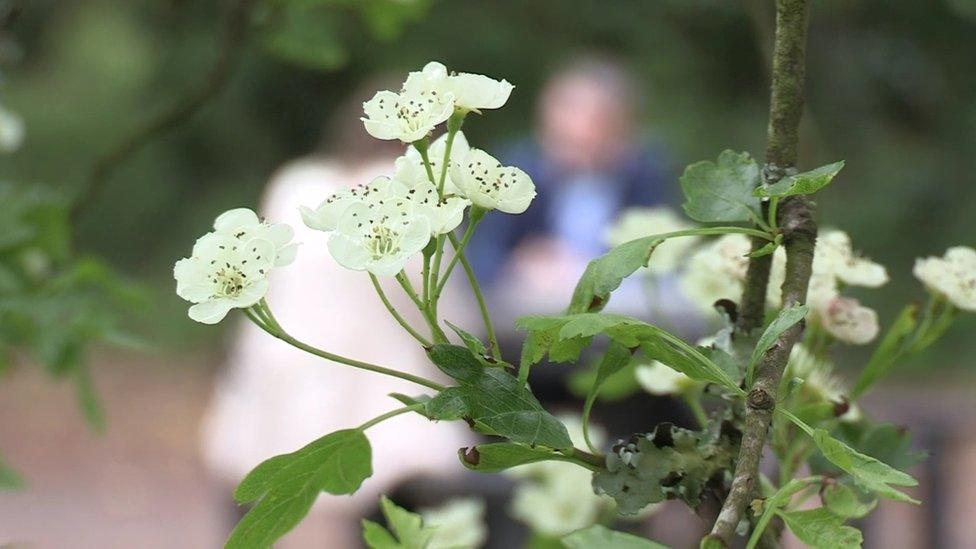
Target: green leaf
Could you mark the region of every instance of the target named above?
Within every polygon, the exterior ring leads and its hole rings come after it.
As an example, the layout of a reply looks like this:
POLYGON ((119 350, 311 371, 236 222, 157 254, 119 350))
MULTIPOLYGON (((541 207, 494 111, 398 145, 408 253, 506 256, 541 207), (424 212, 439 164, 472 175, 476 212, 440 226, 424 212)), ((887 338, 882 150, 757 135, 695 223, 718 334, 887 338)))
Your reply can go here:
POLYGON ((389 530, 369 520, 363 520, 363 536, 368 546, 373 549, 426 549, 434 534, 434 528, 424 526, 422 516, 410 512, 394 504, 388 497, 382 495, 380 507, 387 523, 389 530))
POLYGON ((570 313, 592 312, 602 310, 608 301, 611 293, 619 287, 623 280, 647 265, 654 250, 664 239, 657 234, 624 243, 612 249, 605 254, 591 261, 581 277, 574 291, 568 311, 570 313))
POLYGON ((844 166, 844 160, 827 165, 805 172, 784 177, 772 185, 757 187, 754 191, 754 197, 783 197, 795 195, 807 195, 812 194, 829 184, 844 166))
POLYGON ((352 429, 337 431, 325 436, 292 453, 277 456, 264 461, 249 473, 239 485, 234 495, 238 503, 258 502, 237 525, 226 543, 226 548, 244 548, 267 547, 294 527, 308 512, 321 490, 336 495, 354 493, 371 473, 371 448, 368 440, 361 431, 352 429))
POLYGON ((564 455, 546 448, 530 446, 508 442, 481 444, 471 448, 463 448, 458 451, 459 459, 466 468, 479 472, 492 473, 498 472, 521 465, 543 461, 572 461, 564 455))
POLYGON ((863 502, 860 498, 855 490, 844 484, 837 482, 827 484, 821 492, 821 498, 825 507, 834 513, 842 517, 854 519, 862 518, 872 511, 877 506, 877 500, 874 499, 869 502, 863 502))
POLYGON ((684 210, 691 218, 701 222, 732 222, 759 221, 761 217, 761 202, 752 192, 760 185, 760 174, 759 167, 749 154, 726 150, 721 153, 716 162, 702 161, 688 166, 681 177, 680 182, 685 197, 684 210))
POLYGON ((595 452, 599 451, 592 443, 589 436, 589 419, 592 407, 603 384, 609 377, 623 369, 631 362, 632 356, 630 349, 613 341, 597 367, 595 379, 585 399, 582 414, 582 426, 585 442, 590 449, 595 452))
POLYGON ((770 349, 780 336, 784 332, 802 320, 806 315, 808 311, 808 307, 801 305, 797 305, 781 310, 775 319, 769 324, 764 332, 760 337, 751 355, 747 370, 746 383, 748 387, 752 385, 753 372, 765 353, 770 349))
POLYGON ((904 345, 916 328, 918 308, 915 304, 907 306, 900 312, 875 350, 858 379, 850 395, 851 400, 856 400, 878 381, 888 375, 897 361, 903 354, 904 345))
POLYGON ((850 475, 858 485, 883 497, 900 501, 904 501, 918 504, 920 502, 890 486, 914 486, 918 484, 912 476, 896 469, 870 456, 858 452, 845 443, 831 436, 826 430, 812 428, 787 411, 780 408, 779 410, 811 437, 825 459, 850 475))
POLYGON ((783 512, 777 513, 783 520, 800 541, 813 548, 832 549, 845 549, 860 548, 863 541, 861 532, 855 528, 843 524, 844 518, 837 515, 822 507, 810 510, 783 512))
POLYGON ((595 548, 606 549, 668 549, 665 545, 631 534, 613 530, 598 524, 574 532, 562 538, 563 544, 570 549, 591 549, 595 548))
POLYGON ((25 483, 21 475, 9 466, 1 455, 0 458, 0 491, 13 491, 21 489, 24 487, 25 483))
POLYGON ((466 348, 452 345, 436 345, 429 352, 430 359, 445 373, 459 382, 459 386, 446 389, 428 403, 427 412, 433 419, 454 419, 465 416, 487 427, 497 434, 516 442, 559 449, 571 448, 572 444, 565 426, 545 410, 535 397, 510 374, 500 368, 486 368, 466 348))
MULTIPOLYGON (((723 368, 713 362, 699 350, 660 328, 631 317, 599 313, 580 313, 557 316, 528 316, 517 319, 516 328, 530 332, 529 337, 534 339, 538 344, 534 351, 533 358, 545 354, 545 344, 549 344, 550 359, 557 360, 552 351, 561 343, 571 341, 576 349, 579 342, 589 342, 596 334, 605 334, 613 341, 630 349, 640 346, 647 357, 658 360, 696 380, 722 385, 737 393, 742 392, 738 385, 723 368)), ((582 346, 576 350, 577 356, 582 346)))
POLYGON ((489 354, 486 347, 482 341, 473 335, 448 321, 444 322, 457 334, 469 351, 477 357, 482 358, 489 354))

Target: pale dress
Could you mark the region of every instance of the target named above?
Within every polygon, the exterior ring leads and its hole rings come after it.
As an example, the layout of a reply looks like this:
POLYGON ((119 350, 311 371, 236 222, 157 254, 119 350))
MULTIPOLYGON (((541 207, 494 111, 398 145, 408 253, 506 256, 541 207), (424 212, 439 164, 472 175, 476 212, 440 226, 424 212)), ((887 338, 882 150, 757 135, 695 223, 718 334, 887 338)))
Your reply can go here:
MULTIPOLYGON (((433 391, 408 382, 330 362, 295 349, 243 321, 233 340, 226 369, 219 378, 213 400, 204 419, 202 444, 205 460, 219 478, 232 487, 259 462, 278 454, 291 452, 332 431, 353 427, 402 405, 387 394, 397 392, 410 395, 429 394, 433 391)), ((446 379, 427 360, 422 349, 388 314, 365 273, 350 271, 338 265, 327 252, 328 234, 309 229, 301 222, 298 205, 315 206, 337 189, 365 182, 392 169, 392 161, 369 163, 352 171, 323 160, 310 159, 292 162, 273 177, 260 214, 270 221, 291 223, 301 244, 295 263, 274 271, 267 300, 283 328, 298 339, 333 353, 442 381, 446 379)), ((359 518, 377 503, 379 494, 389 491, 396 483, 416 474, 454 475, 462 471, 456 457, 457 449, 473 441, 464 423, 432 423, 415 414, 399 416, 367 430, 373 449, 373 474, 355 496, 320 495, 312 515, 332 524, 332 532, 318 533, 336 547, 352 542, 348 537, 359 518)), ((468 308, 458 305, 458 290, 465 290, 461 276, 449 286, 439 307, 442 318, 478 331, 468 308)), ((391 278, 383 286, 397 308, 423 333, 427 333, 413 305, 391 278)), ((408 263, 408 272, 419 272, 419 262, 408 263)))

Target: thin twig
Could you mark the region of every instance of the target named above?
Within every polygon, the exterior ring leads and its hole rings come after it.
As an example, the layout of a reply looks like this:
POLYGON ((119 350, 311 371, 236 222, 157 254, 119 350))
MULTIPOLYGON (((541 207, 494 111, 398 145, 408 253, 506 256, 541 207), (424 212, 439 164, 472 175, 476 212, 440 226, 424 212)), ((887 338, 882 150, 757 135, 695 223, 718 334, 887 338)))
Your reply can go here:
POLYGON ((250 10, 254 0, 236 0, 228 6, 218 55, 210 69, 204 76, 199 85, 189 90, 171 106, 147 121, 116 145, 95 160, 84 187, 72 206, 71 217, 74 221, 96 201, 119 166, 150 143, 158 136, 184 123, 224 89, 238 63, 247 34, 250 10))
MULTIPOLYGON (((771 98, 764 177, 767 182, 775 182, 796 165, 799 124, 804 102, 803 89, 808 5, 807 0, 776 0, 776 30, 774 47, 771 98)), ((708 538, 729 545, 744 511, 758 484, 758 470, 774 408, 778 385, 793 346, 803 333, 802 322, 785 331, 764 356, 757 369, 755 381, 747 397, 743 436, 730 491, 708 538)), ((787 258, 785 279, 782 289, 784 307, 804 303, 811 273, 816 233, 812 203, 804 197, 791 197, 780 204, 778 222, 783 235, 787 258)), ((748 280, 744 297, 759 294, 760 284, 764 298, 769 272, 748 280)), ((755 266, 756 259, 750 260, 750 271, 763 269, 763 265, 755 266)))

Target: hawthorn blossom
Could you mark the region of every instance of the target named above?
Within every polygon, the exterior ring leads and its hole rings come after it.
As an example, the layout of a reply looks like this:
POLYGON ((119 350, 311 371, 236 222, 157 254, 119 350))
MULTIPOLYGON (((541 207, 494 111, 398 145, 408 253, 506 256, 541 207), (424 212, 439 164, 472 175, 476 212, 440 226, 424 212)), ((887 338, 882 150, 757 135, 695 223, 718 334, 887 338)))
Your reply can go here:
POLYGON ((948 301, 958 308, 968 311, 976 311, 976 252, 973 248, 962 246, 948 248, 943 257, 930 257, 917 259, 912 273, 932 292, 945 297, 948 301))
POLYGON ((177 294, 182 298, 193 303, 188 312, 190 318, 201 323, 214 324, 222 320, 231 309, 250 307, 262 299, 268 290, 268 276, 276 262, 276 245, 269 240, 261 238, 242 240, 234 235, 220 232, 211 232, 198 239, 193 249, 191 257, 179 260, 174 266, 174 277, 177 282, 177 294))
POLYGON ((412 91, 403 90, 399 93, 388 91, 377 92, 373 98, 363 104, 366 117, 362 118, 366 131, 375 138, 386 140, 398 139, 406 143, 417 141, 425 137, 439 124, 447 120, 454 111, 454 98, 452 93, 442 93, 433 89, 412 91))
MULTIPOLYGON (((609 246, 616 247, 629 241, 653 235, 683 230, 695 227, 668 207, 635 207, 625 210, 615 223, 606 231, 605 240, 609 246)), ((681 237, 666 240, 656 247, 647 268, 648 272, 655 274, 663 274, 675 270, 684 256, 697 242, 697 237, 681 237)))
POLYGON ((861 417, 861 412, 855 403, 851 403, 847 396, 847 389, 839 378, 834 375, 834 366, 829 360, 817 357, 813 354, 802 344, 795 344, 791 352, 785 374, 786 378, 799 378, 804 381, 799 390, 800 394, 819 402, 829 402, 845 412, 838 418, 843 421, 854 421, 861 417))
POLYGON ((451 176, 460 194, 476 205, 486 210, 497 209, 505 213, 520 214, 526 210, 536 195, 535 185, 527 174, 519 168, 502 166, 500 162, 484 151, 476 148, 470 148, 464 156, 459 156, 450 167, 451 176))
POLYGON ((857 299, 842 297, 836 297, 829 302, 825 308, 814 312, 815 316, 819 318, 820 324, 826 331, 839 340, 849 344, 862 345, 871 342, 877 335, 879 331, 878 317, 876 312, 872 309, 861 305, 857 299))
POLYGON ((430 223, 426 216, 418 215, 415 204, 405 199, 393 199, 374 207, 369 204, 358 202, 351 205, 343 212, 328 243, 330 254, 344 267, 354 270, 365 270, 377 276, 392 276, 400 272, 409 257, 423 249, 431 238, 430 223))
POLYGON ((237 208, 225 212, 216 218, 213 228, 215 232, 231 235, 240 243, 244 243, 254 239, 260 239, 270 241, 275 247, 275 266, 284 266, 293 262, 297 253, 298 243, 290 243, 294 235, 294 230, 290 225, 283 223, 270 224, 262 221, 253 210, 245 208, 237 208))
POLYGON ((851 240, 848 234, 842 231, 834 229, 823 231, 818 235, 814 263, 814 271, 825 271, 832 272, 838 280, 848 285, 875 288, 879 287, 887 283, 889 279, 887 272, 884 266, 856 254, 853 250, 851 240))
POLYGON ((353 204, 360 203, 380 205, 387 199, 393 197, 402 197, 407 189, 397 188, 397 184, 389 178, 381 176, 373 179, 369 184, 359 185, 355 187, 342 189, 334 193, 323 201, 314 209, 304 206, 299 207, 305 225, 314 230, 327 231, 334 231, 343 213, 353 204))
MULTIPOLYGON (((407 182, 412 181, 429 181, 429 177, 419 152, 413 147, 409 147, 406 153, 395 160, 396 171, 393 177, 399 180, 407 182)), ((448 135, 444 134, 432 142, 428 149, 428 156, 433 173, 438 183, 442 168, 448 135)), ((467 140, 463 132, 459 131, 455 134, 451 150, 451 160, 466 156, 470 148, 467 140)), ((443 192, 445 196, 459 195, 459 191, 453 181, 450 169, 446 172, 443 192)))
POLYGON ((376 208, 391 202, 409 202, 415 206, 413 214, 426 217, 429 223, 432 235, 436 236, 454 230, 462 221, 464 208, 468 205, 468 201, 458 197, 440 198, 435 187, 424 174, 422 180, 415 173, 402 173, 400 177, 411 177, 406 181, 401 179, 382 176, 376 178, 368 184, 349 189, 342 189, 325 200, 315 209, 302 206, 300 210, 305 224, 314 230, 335 231, 341 217, 353 204, 363 204, 370 208, 376 208))
POLYGON ((403 86, 404 91, 417 92, 433 90, 445 95, 449 94, 453 95, 455 107, 460 110, 478 112, 482 109, 496 109, 502 107, 508 100, 514 86, 505 80, 496 80, 484 75, 469 73, 449 73, 444 65, 438 62, 429 62, 421 71, 411 72, 403 86))
POLYGON ((714 303, 720 299, 726 298, 738 301, 741 297, 748 264, 747 254, 750 250, 750 242, 747 236, 739 234, 727 234, 708 243, 693 254, 681 279, 681 287, 684 294, 704 312, 712 312, 714 303))

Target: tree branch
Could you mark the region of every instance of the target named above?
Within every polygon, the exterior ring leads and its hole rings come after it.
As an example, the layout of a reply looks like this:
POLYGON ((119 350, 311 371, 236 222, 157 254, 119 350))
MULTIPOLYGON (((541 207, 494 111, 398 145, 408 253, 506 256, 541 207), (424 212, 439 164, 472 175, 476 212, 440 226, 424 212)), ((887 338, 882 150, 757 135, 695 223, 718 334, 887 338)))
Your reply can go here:
POLYGON ((224 88, 237 64, 246 37, 250 11, 254 0, 235 0, 228 6, 218 55, 210 69, 197 87, 192 88, 169 108, 144 123, 118 144, 95 160, 84 187, 71 208, 71 217, 74 221, 95 202, 116 169, 125 161, 139 151, 159 135, 178 126, 189 119, 224 88))
MULTIPOLYGON (((808 7, 807 0, 776 0, 776 29, 774 49, 769 126, 767 130, 766 165, 762 173, 767 184, 777 181, 796 165, 799 124, 803 108, 804 65, 808 7)), ((747 396, 743 436, 730 492, 708 537, 727 546, 731 541, 746 506, 754 496, 757 485, 758 469, 776 402, 775 398, 782 374, 794 345, 803 334, 802 322, 782 333, 775 344, 766 353, 758 366, 754 383, 747 396)), ((784 307, 804 303, 811 273, 816 234, 812 203, 806 197, 798 196, 783 200, 778 211, 778 225, 783 235, 787 258, 785 278, 782 289, 784 307)), ((763 317, 754 313, 761 309, 768 283, 769 266, 760 261, 767 258, 753 258, 750 262, 743 299, 743 317, 748 311, 750 324, 763 317)))

